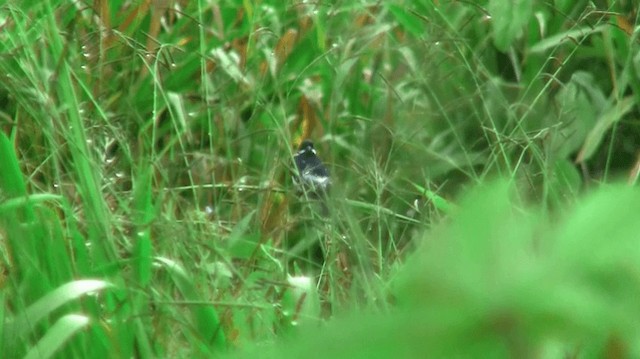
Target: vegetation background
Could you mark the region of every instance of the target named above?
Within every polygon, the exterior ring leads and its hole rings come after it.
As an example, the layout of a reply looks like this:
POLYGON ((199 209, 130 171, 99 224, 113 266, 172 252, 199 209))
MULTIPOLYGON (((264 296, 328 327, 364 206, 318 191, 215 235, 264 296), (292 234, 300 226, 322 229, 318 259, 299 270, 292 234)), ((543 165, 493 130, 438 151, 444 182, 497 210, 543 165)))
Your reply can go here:
POLYGON ((0 2, 0 254, 0 341, 5 358, 260 357, 589 357, 640 357, 640 289, 639 152, 640 68, 638 2, 630 0, 346 1, 62 1, 4 0, 0 2), (329 217, 318 216, 316 205, 297 195, 291 184, 292 155, 305 137, 313 139, 333 178, 329 217))

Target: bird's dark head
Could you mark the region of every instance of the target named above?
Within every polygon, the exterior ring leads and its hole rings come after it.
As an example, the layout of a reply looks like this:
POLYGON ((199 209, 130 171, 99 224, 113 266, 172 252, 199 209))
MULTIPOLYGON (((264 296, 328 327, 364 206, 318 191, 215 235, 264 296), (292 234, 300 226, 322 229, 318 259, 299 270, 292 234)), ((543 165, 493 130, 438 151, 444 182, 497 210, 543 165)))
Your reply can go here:
POLYGON ((299 154, 302 154, 308 152, 316 154, 314 153, 316 152, 314 146, 314 145, 312 141, 308 139, 304 139, 299 146, 298 151, 299 154))
POLYGON ((300 144, 298 152, 294 155, 294 159, 297 171, 294 177, 294 180, 309 192, 326 192, 330 184, 329 173, 327 169, 318 157, 312 141, 308 139, 304 139, 300 144))

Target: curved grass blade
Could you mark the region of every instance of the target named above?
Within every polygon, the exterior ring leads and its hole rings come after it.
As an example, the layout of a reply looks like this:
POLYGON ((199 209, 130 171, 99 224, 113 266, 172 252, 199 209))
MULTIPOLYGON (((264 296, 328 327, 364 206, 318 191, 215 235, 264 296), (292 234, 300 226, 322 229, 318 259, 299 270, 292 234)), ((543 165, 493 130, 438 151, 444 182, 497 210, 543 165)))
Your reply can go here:
POLYGON ((112 285, 104 280, 78 280, 63 285, 54 290, 31 305, 21 314, 15 320, 7 322, 5 328, 5 333, 15 336, 21 336, 28 332, 38 322, 52 313, 60 307, 84 295, 94 292, 100 291, 112 285))
POLYGON ((51 357, 60 349, 80 330, 86 327, 90 322, 89 318, 83 315, 75 314, 68 314, 59 319, 46 333, 38 342, 36 345, 31 348, 24 358, 25 359, 46 359, 51 357))

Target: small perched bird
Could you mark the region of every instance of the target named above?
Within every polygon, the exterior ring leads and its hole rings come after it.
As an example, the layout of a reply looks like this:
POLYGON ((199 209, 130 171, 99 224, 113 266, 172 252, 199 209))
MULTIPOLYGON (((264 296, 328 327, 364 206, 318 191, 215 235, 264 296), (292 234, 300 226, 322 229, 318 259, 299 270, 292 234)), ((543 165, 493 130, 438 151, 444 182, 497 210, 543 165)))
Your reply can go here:
POLYGON ((330 180, 328 171, 318 156, 311 140, 305 139, 300 145, 298 151, 294 156, 295 164, 298 172, 294 177, 294 182, 305 192, 309 195, 316 198, 324 197, 328 192, 330 185, 330 180))
MULTIPOLYGON (((327 219, 330 213, 327 201, 328 193, 331 182, 328 171, 318 156, 312 141, 305 139, 300 145, 297 152, 293 155, 296 169, 293 175, 293 181, 300 195, 311 204, 308 208, 315 209, 314 212, 322 218, 327 219)), ((297 263, 304 267, 308 265, 315 267, 321 268, 326 259, 326 242, 322 236, 315 238, 321 232, 315 231, 311 231, 302 236, 301 240, 290 248, 290 252, 294 254, 299 259, 307 259, 297 263)), ((313 216, 314 221, 311 223, 329 223, 316 221, 318 217, 313 216)), ((304 224, 301 228, 308 228, 304 224)))

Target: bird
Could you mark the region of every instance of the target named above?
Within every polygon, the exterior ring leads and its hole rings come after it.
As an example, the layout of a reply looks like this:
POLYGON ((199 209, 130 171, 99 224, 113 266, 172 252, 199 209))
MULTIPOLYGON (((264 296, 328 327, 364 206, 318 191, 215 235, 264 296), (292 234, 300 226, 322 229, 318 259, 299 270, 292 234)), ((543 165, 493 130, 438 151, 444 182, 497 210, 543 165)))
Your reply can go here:
POLYGON ((309 139, 305 139, 301 143, 294 157, 297 172, 294 176, 294 182, 298 188, 308 195, 313 198, 324 198, 328 193, 331 182, 329 172, 317 155, 313 142, 309 139))
MULTIPOLYGON (((329 172, 318 156, 312 140, 306 139, 302 141, 293 157, 295 164, 295 171, 293 175, 293 182, 298 191, 298 195, 307 200, 311 204, 317 204, 308 208, 316 208, 319 217, 313 215, 314 223, 322 223, 327 224, 330 222, 314 220, 319 218, 326 219, 330 217, 329 207, 327 202, 329 189, 331 182, 329 172)), ((290 248, 291 253, 296 253, 298 259, 308 259, 298 264, 303 266, 310 265, 321 268, 326 259, 326 242, 320 237, 312 241, 304 240, 300 241, 290 248)), ((313 237, 321 232, 313 231, 313 237)), ((302 228, 308 228, 305 224, 302 228)))

